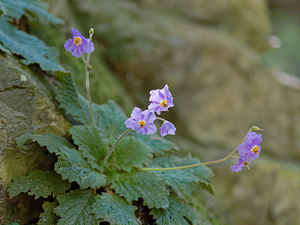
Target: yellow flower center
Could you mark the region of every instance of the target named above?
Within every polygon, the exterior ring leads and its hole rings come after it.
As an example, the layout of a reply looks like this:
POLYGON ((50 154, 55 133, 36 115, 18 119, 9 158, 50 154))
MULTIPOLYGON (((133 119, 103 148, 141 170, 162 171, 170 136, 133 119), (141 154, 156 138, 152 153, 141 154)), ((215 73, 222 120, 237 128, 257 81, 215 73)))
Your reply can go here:
POLYGON ((80 45, 82 42, 82 41, 81 37, 74 37, 73 42, 76 46, 80 45))
POLYGON ((243 162, 243 164, 246 168, 248 165, 248 163, 247 162, 243 162))
POLYGON ((142 128, 146 125, 145 121, 139 121, 138 123, 141 128, 142 128))
POLYGON ((167 108, 167 105, 168 101, 167 100, 163 100, 160 104, 161 106, 167 108))
POLYGON ((258 154, 259 148, 259 146, 254 146, 251 151, 253 153, 254 153, 258 154))

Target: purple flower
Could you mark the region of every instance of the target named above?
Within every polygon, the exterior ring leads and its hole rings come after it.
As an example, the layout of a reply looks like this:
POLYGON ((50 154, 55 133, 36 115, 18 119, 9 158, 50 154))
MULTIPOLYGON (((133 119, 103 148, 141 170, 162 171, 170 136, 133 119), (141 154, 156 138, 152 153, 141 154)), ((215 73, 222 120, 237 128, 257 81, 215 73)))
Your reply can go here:
POLYGON ((168 121, 166 122, 164 122, 163 125, 162 124, 160 131, 161 129, 161 136, 166 136, 168 134, 175 135, 176 128, 175 128, 174 124, 168 121))
POLYGON ((82 36, 78 30, 72 28, 72 39, 68 39, 65 43, 64 45, 65 49, 69 52, 74 56, 78 58, 84 53, 92 53, 94 50, 94 45, 92 41, 82 36))
POLYGON ((238 172, 242 170, 244 166, 245 167, 248 167, 249 160, 249 158, 250 160, 249 155, 243 155, 245 156, 241 156, 236 164, 231 166, 231 170, 234 172, 238 172))
POLYGON ((231 166, 231 170, 235 172, 241 171, 243 167, 246 166, 248 167, 249 160, 252 159, 252 160, 256 159, 259 155, 261 151, 260 142, 261 144, 262 138, 262 134, 258 134, 255 132, 248 132, 243 143, 239 145, 237 149, 240 155, 240 157, 237 164, 231 166))
POLYGON ((159 116, 161 113, 161 111, 167 111, 168 109, 169 108, 174 106, 173 102, 173 98, 169 90, 168 89, 168 85, 166 84, 163 89, 159 89, 150 91, 150 97, 149 99, 151 102, 148 108, 149 111, 156 112, 159 116))
POLYGON ((239 145, 237 149, 238 149, 240 155, 244 155, 249 154, 253 161, 255 159, 259 156, 261 149, 260 144, 262 140, 262 134, 258 134, 255 132, 248 132, 243 143, 239 145))
POLYGON ((155 113, 148 110, 142 111, 140 108, 136 107, 132 110, 131 117, 125 121, 125 124, 127 128, 131 128, 132 130, 136 130, 136 132, 143 134, 151 134, 155 133, 157 128, 156 127, 154 123, 154 122, 156 119, 155 113))

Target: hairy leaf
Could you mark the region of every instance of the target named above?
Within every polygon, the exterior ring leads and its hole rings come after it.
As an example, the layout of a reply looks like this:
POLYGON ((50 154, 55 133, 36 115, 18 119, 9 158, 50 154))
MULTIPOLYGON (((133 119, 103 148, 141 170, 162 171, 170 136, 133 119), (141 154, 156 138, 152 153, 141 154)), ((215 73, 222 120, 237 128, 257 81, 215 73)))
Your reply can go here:
MULTIPOLYGON (((212 194, 214 193, 213 188, 209 181, 213 174, 210 168, 204 166, 197 167, 186 169, 167 171, 160 171, 156 174, 166 180, 167 184, 173 188, 177 193, 183 196, 186 195, 191 195, 193 191, 195 191, 200 188, 204 188, 212 194)), ((199 163, 198 159, 194 159, 189 156, 185 158, 181 159, 175 156, 170 156, 166 157, 154 158, 153 165, 156 167, 172 167, 193 164, 199 163)))
POLYGON ((106 221, 110 223, 110 225, 138 225, 137 218, 136 218, 134 213, 136 209, 137 208, 128 203, 123 199, 116 195, 105 193, 101 195, 96 197, 96 201, 93 206, 93 211, 95 214, 97 219, 100 219, 106 221))
POLYGON ((37 224, 38 225, 52 225, 57 224, 57 221, 58 219, 54 212, 54 208, 58 205, 57 204, 56 202, 51 202, 45 201, 42 206, 44 211, 44 212, 40 214, 40 218, 37 224))
POLYGON ((54 153, 58 154, 60 151, 60 147, 63 146, 72 147, 72 144, 67 141, 64 137, 58 136, 54 134, 49 134, 40 134, 36 135, 32 134, 25 134, 15 139, 18 146, 19 147, 23 149, 24 149, 24 144, 28 141, 37 142, 40 146, 45 147, 47 147, 47 149, 50 153, 54 153))
POLYGON ((169 193, 163 180, 157 176, 153 173, 149 172, 132 172, 130 173, 122 173, 117 176, 115 176, 112 180, 111 188, 115 190, 116 193, 123 197, 129 202, 134 200, 138 200, 138 198, 144 198, 144 204, 152 208, 165 208, 169 206, 168 197, 169 193))
POLYGON ((82 153, 82 155, 87 161, 91 166, 94 169, 96 169, 102 172, 103 172, 103 168, 100 165, 105 157, 108 151, 108 147, 107 140, 103 138, 102 134, 98 128, 94 128, 90 126, 84 125, 83 126, 79 125, 75 126, 70 129, 70 133, 71 133, 75 144, 78 145, 79 149, 82 153))
POLYGON ((107 138, 114 137, 116 138, 121 134, 127 129, 125 125, 124 124, 125 119, 126 121, 126 117, 119 107, 111 100, 107 103, 109 104, 98 105, 94 105, 94 110, 96 123, 98 128, 99 127, 102 131, 103 129, 105 134, 107 138))
POLYGON ((152 156, 151 151, 147 146, 140 141, 135 139, 131 137, 127 138, 125 138, 121 140, 115 149, 111 156, 109 161, 109 165, 128 172, 132 170, 132 168, 141 168, 145 165, 147 165, 150 161, 152 156))
POLYGON ((26 15, 31 20, 31 16, 25 11, 29 11, 33 13, 37 16, 44 20, 48 21, 55 24, 61 24, 62 20, 47 12, 45 5, 45 4, 36 0, 1 0, 0 9, 5 16, 8 16, 12 18, 19 19, 23 16, 21 15, 26 15))
POLYGON ((48 71, 65 71, 61 66, 57 60, 57 54, 47 46, 46 46, 44 42, 40 40, 36 37, 28 34, 22 31, 18 30, 18 28, 14 26, 9 24, 4 18, 0 18, 0 40, 5 47, 15 54, 20 55, 25 58, 21 62, 27 65, 37 63, 40 65, 43 70, 48 71))
POLYGON ((100 187, 106 184, 106 180, 105 175, 91 168, 89 164, 83 159, 79 151, 69 148, 65 146, 60 147, 61 152, 58 158, 58 162, 55 165, 55 171, 60 174, 61 174, 63 179, 67 179, 71 182, 76 181, 80 186, 80 187, 84 189, 89 187, 92 188, 100 187))
MULTIPOLYGON (((56 99, 58 100, 60 104, 59 107, 65 110, 66 114, 73 117, 77 121, 84 124, 90 124, 89 107, 88 101, 81 96, 78 92, 75 84, 71 75, 62 75, 61 73, 57 73, 57 76, 59 76, 61 82, 56 91, 57 93, 56 99)), ((124 114, 121 110, 113 101, 109 101, 108 104, 98 105, 93 103, 93 109, 96 125, 103 133, 107 139, 116 138, 127 129, 124 124, 126 118, 124 114)))
POLYGON ((33 170, 29 172, 27 176, 23 176, 17 177, 9 184, 8 191, 11 197, 15 196, 22 192, 27 193, 28 191, 28 195, 34 196, 35 199, 38 199, 40 197, 46 198, 51 195, 56 196, 60 194, 65 192, 66 190, 70 188, 70 182, 62 181, 59 175, 51 171, 33 170))
POLYGON ((57 87, 56 92, 57 93, 56 98, 59 103, 59 107, 64 110, 67 115, 72 117, 75 120, 79 122, 84 124, 89 122, 89 113, 88 102, 81 96, 79 94, 73 79, 71 75, 59 72, 57 72, 56 75, 60 80, 60 85, 57 87))
POLYGON ((54 212, 61 217, 59 220, 57 225, 98 225, 99 222, 92 213, 93 207, 93 203, 94 205, 96 199, 96 195, 89 190, 74 190, 69 193, 58 196, 59 206, 54 209, 54 212))
POLYGON ((152 151, 156 156, 159 156, 165 153, 166 152, 174 151, 174 150, 178 151, 179 150, 178 146, 177 146, 172 142, 162 138, 157 135, 146 135, 138 134, 138 133, 134 135, 135 137, 145 143, 152 151))
POLYGON ((198 217, 196 213, 185 203, 178 200, 174 197, 170 197, 169 200, 170 203, 168 208, 166 209, 153 209, 150 213, 156 220, 157 225, 189 225, 191 224, 196 225, 200 225, 202 221, 198 217))
POLYGON ((6 48, 0 43, 0 50, 10 55, 11 55, 10 49, 9 51, 7 48, 6 48))

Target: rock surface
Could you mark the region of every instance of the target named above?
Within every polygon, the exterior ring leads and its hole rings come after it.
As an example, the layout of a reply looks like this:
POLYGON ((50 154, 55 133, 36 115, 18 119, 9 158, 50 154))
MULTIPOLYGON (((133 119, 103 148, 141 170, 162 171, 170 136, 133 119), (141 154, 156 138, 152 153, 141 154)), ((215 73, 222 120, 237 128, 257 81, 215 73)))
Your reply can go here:
POLYGON ((21 151, 16 149, 14 139, 22 134, 27 132, 38 133, 50 132, 60 135, 66 135, 70 126, 69 124, 59 112, 54 104, 50 93, 42 82, 43 78, 36 75, 27 67, 19 64, 17 59, 13 57, 0 55, 0 148, 0 218, 0 224, 9 224, 11 218, 22 218, 22 222, 28 222, 36 212, 34 208, 32 199, 25 195, 21 195, 12 199, 8 199, 6 188, 8 184, 14 176, 26 174, 29 169, 36 168, 47 167, 47 164, 51 164, 51 159, 39 149, 35 151, 21 151), (21 197, 25 205, 15 205, 21 197))
POLYGON ((216 204, 223 207, 223 215, 228 224, 263 225, 297 225, 300 220, 300 207, 299 203, 300 195, 299 189, 300 185, 300 167, 295 165, 275 159, 265 157, 256 162, 249 171, 245 170, 237 174, 230 174, 228 165, 225 167, 223 166, 216 169, 217 178, 213 180, 217 195, 216 198, 216 204), (220 179, 220 177, 226 177, 226 179, 220 179))

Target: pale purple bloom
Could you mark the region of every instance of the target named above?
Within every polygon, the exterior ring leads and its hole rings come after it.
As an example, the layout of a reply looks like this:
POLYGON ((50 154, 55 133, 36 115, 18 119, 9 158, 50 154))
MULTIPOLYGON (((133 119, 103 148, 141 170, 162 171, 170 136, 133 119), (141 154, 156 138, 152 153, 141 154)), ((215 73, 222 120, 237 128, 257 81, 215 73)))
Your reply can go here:
POLYGON ((250 160, 249 155, 243 155, 245 156, 241 156, 238 160, 238 161, 235 165, 231 165, 231 170, 234 172, 238 172, 242 170, 244 166, 245 167, 248 167, 249 160, 249 158, 250 160))
POLYGON ((248 132, 243 143, 239 145, 237 149, 238 149, 240 155, 242 155, 249 154, 253 161, 255 159, 259 156, 261 149, 260 144, 262 140, 262 134, 258 134, 255 132, 248 132))
POLYGON ((148 110, 142 111, 140 108, 136 107, 132 110, 131 117, 125 121, 125 124, 127 128, 131 128, 132 130, 136 130, 136 132, 143 134, 151 134, 155 133, 157 129, 154 123, 154 122, 156 119, 155 113, 148 110))
POLYGON ((161 129, 161 136, 165 136, 169 134, 174 135, 175 135, 176 128, 175 128, 174 124, 168 121, 166 122, 164 122, 163 125, 162 124, 160 131, 161 129))
POLYGON ((169 90, 168 89, 168 85, 166 84, 163 89, 159 89, 150 91, 150 97, 149 99, 151 103, 150 104, 148 108, 149 110, 158 114, 159 115, 160 115, 162 111, 167 111, 168 109, 169 108, 174 106, 173 102, 173 98, 169 90))
POLYGON ((237 172, 241 170, 242 170, 243 166, 248 166, 249 160, 252 159, 252 160, 256 159, 259 155, 261 151, 260 142, 261 144, 262 138, 262 134, 258 134, 255 132, 248 132, 243 143, 239 145, 237 149, 240 155, 240 156, 239 160, 237 164, 231 166, 232 171, 237 172))
POLYGON ((79 31, 77 29, 73 29, 72 27, 72 39, 68 39, 65 43, 64 45, 65 49, 69 52, 74 56, 78 58, 82 56, 82 54, 87 53, 92 53, 94 50, 94 46, 93 42, 89 39, 88 39, 81 35, 79 31))

